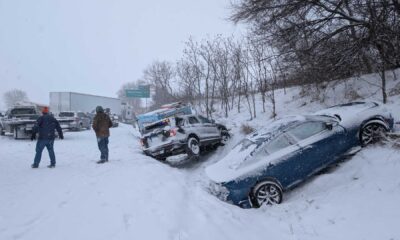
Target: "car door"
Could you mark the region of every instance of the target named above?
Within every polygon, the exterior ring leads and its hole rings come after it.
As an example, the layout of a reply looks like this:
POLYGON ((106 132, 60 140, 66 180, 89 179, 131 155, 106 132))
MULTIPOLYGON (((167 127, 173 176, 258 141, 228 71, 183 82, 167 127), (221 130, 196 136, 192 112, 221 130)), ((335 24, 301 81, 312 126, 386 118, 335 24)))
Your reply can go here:
POLYGON ((204 139, 205 135, 203 129, 201 128, 201 124, 199 120, 194 116, 188 116, 187 119, 186 124, 185 124, 187 129, 188 129, 190 133, 193 133, 197 135, 200 139, 204 139))
POLYGON ((210 139, 215 139, 220 138, 220 132, 218 129, 216 124, 207 118, 204 117, 200 115, 197 115, 198 119, 200 120, 202 124, 201 128, 203 133, 204 133, 205 138, 210 139))
POLYGON ((284 133, 275 136, 258 151, 254 155, 255 160, 260 157, 266 160, 267 162, 261 175, 259 181, 266 177, 271 177, 277 179, 281 183, 284 188, 292 184, 302 177, 300 169, 301 165, 299 159, 301 159, 301 149, 291 137, 284 133))
POLYGON ((287 134, 293 137, 297 142, 301 150, 301 159, 299 159, 299 163, 301 163, 301 175, 307 176, 318 171, 333 162, 338 156, 341 153, 345 143, 343 140, 345 137, 345 131, 341 126, 337 124, 330 129, 325 121, 307 121, 287 131, 287 134))

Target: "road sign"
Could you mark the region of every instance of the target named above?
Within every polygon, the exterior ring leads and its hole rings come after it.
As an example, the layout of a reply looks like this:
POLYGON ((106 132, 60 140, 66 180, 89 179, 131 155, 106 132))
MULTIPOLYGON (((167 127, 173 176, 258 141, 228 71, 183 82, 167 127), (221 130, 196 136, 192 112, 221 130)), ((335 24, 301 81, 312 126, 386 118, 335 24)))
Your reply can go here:
POLYGON ((150 98, 150 86, 148 85, 141 85, 137 88, 139 89, 132 89, 126 90, 126 97, 135 98, 150 98))

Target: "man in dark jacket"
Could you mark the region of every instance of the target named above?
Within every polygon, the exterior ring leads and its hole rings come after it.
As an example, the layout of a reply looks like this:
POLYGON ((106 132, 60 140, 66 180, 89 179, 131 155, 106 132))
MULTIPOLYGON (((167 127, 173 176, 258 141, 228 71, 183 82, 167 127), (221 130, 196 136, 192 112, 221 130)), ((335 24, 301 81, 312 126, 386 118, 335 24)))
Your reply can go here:
POLYGON ((112 126, 112 122, 109 116, 105 113, 104 114, 104 110, 101 106, 97 106, 96 109, 96 114, 93 120, 92 127, 94 130, 96 134, 97 139, 98 147, 101 153, 101 155, 100 159, 97 163, 101 164, 107 162, 108 160, 108 152, 109 154, 108 146, 110 133, 109 128, 113 127, 112 126))
POLYGON ((49 114, 49 110, 46 106, 42 111, 42 116, 38 118, 36 123, 33 129, 31 140, 33 141, 36 137, 37 132, 39 134, 38 139, 36 146, 36 153, 35 157, 34 162, 31 166, 33 168, 38 168, 40 162, 43 149, 46 147, 48 151, 50 159, 50 165, 47 166, 50 168, 54 168, 56 164, 56 160, 53 145, 54 147, 55 131, 56 129, 61 140, 63 137, 63 133, 59 123, 53 116, 49 114))

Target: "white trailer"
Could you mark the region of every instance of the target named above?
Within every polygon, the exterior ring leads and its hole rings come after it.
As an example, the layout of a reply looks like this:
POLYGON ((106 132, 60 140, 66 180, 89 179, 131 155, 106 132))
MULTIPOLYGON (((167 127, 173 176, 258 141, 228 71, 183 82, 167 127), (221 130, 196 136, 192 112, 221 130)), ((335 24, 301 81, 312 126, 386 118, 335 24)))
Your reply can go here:
POLYGON ((116 98, 107 97, 71 92, 50 92, 50 111, 54 113, 58 113, 62 111, 78 111, 91 113, 95 110, 96 106, 102 106, 104 109, 109 108, 111 113, 121 115, 121 100, 116 98))

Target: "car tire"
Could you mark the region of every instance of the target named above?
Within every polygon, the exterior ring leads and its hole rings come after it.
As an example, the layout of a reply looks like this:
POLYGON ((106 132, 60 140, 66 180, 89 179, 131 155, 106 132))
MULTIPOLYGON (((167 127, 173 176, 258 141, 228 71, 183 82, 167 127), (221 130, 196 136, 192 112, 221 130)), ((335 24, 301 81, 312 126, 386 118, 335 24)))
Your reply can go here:
POLYGON ((2 126, 0 126, 0 136, 4 136, 5 134, 5 133, 2 126))
POLYGON ((376 143, 380 141, 388 131, 385 126, 379 123, 369 123, 361 128, 359 137, 360 137, 361 146, 367 146, 367 145, 376 143))
POLYGON ((279 204, 282 202, 283 198, 283 192, 281 187, 279 184, 272 180, 266 180, 256 184, 251 192, 251 198, 253 207, 257 208, 262 206, 263 205, 272 205, 279 204))
POLYGON ((223 146, 228 142, 230 138, 230 134, 227 132, 221 132, 221 140, 220 145, 223 146))
POLYGON ((200 154, 200 146, 199 142, 197 138, 192 136, 188 138, 186 149, 186 153, 191 157, 198 157, 200 154))
POLYGON ((166 157, 155 157, 156 160, 164 162, 166 161, 166 157))

